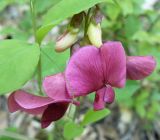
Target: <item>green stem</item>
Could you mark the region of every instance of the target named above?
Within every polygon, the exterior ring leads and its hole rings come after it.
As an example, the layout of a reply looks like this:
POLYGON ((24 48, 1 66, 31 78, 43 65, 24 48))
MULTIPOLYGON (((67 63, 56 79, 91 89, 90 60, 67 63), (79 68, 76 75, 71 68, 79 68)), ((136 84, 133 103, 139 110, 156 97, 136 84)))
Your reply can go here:
MULTIPOLYGON (((36 15, 35 8, 34 9, 34 4, 33 0, 30 0, 30 6, 32 18, 33 28, 35 40, 35 42, 39 44, 39 47, 41 50, 40 45, 39 43, 38 43, 36 31, 37 31, 36 15)), ((38 83, 39 91, 40 95, 43 95, 42 88, 42 78, 41 63, 41 54, 40 57, 37 69, 38 74, 38 78, 37 81, 38 79, 38 83)))
POLYGON ((37 41, 37 37, 36 32, 37 28, 36 25, 37 27, 36 22, 36 15, 34 5, 33 0, 30 0, 30 7, 32 18, 33 29, 35 40, 36 43, 37 41))
POLYGON ((38 83, 39 91, 40 95, 43 95, 42 88, 42 76, 41 63, 41 55, 39 60, 38 67, 38 72, 37 70, 38 74, 38 83))

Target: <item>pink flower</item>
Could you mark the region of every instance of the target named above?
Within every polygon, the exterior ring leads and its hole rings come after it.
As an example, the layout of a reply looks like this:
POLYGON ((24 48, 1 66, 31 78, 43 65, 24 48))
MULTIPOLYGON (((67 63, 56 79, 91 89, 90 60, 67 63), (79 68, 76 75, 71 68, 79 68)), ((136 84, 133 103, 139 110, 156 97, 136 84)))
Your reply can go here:
POLYGON ((94 104, 94 110, 99 110, 104 108, 105 107, 105 103, 112 103, 114 100, 115 95, 113 87, 121 88, 124 87, 126 81, 126 77, 129 79, 135 80, 139 80, 151 74, 154 69, 156 64, 154 58, 149 56, 145 57, 141 57, 135 56, 130 57, 126 56, 124 49, 121 43, 119 42, 106 42, 99 48, 97 48, 93 46, 86 46, 80 49, 74 54, 73 55, 70 60, 65 73, 67 82, 67 88, 69 92, 69 95, 72 97, 84 96, 92 92, 96 91, 96 94, 94 104))
POLYGON ((14 112, 20 110, 28 113, 33 115, 42 114, 41 124, 42 128, 44 128, 50 125, 52 121, 56 121, 63 117, 63 116, 67 110, 69 103, 74 103, 72 104, 78 105, 79 103, 70 98, 66 89, 66 84, 64 79, 64 75, 61 73, 51 76, 45 78, 43 85, 45 92, 47 93, 48 97, 42 97, 33 95, 26 92, 22 90, 19 90, 13 93, 9 96, 8 103, 9 108, 10 112, 14 112))

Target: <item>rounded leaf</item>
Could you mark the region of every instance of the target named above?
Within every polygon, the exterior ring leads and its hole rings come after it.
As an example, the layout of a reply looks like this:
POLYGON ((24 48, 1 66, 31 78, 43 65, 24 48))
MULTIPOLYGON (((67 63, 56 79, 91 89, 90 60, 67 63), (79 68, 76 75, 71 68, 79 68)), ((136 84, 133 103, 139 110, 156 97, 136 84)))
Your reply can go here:
POLYGON ((14 40, 5 40, 0 42, 0 76, 1 74, 0 83, 0 94, 4 94, 5 93, 14 91, 22 87, 33 75, 35 71, 39 60, 40 50, 37 44, 34 44, 32 45, 25 42, 14 40))

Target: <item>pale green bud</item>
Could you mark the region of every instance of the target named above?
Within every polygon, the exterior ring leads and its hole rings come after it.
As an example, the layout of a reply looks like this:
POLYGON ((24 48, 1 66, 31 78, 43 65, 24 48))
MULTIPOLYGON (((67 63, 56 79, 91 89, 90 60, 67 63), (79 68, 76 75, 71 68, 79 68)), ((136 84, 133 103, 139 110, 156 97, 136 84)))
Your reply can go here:
POLYGON ((69 31, 65 32, 62 36, 59 37, 56 43, 55 50, 55 51, 60 52, 62 52, 66 50, 66 49, 71 47, 78 39, 78 32, 77 31, 73 32, 67 32, 69 31))
POLYGON ((102 44, 102 33, 100 23, 96 24, 95 24, 91 22, 89 25, 87 34, 90 41, 93 45, 99 48, 102 44))

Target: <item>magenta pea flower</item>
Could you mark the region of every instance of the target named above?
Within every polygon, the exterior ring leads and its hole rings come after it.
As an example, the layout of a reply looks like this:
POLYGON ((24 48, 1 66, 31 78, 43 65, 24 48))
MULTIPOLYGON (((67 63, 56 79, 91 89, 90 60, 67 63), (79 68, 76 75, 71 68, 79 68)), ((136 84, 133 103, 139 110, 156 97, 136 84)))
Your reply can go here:
POLYGON ((69 103, 72 103, 76 105, 79 105, 79 103, 70 98, 68 93, 66 89, 66 84, 64 78, 64 74, 60 73, 52 76, 46 77, 43 83, 43 86, 45 91, 48 96, 49 97, 43 97, 30 94, 22 90, 19 90, 15 92, 10 95, 8 101, 9 111, 11 112, 15 112, 19 110, 35 115, 40 114, 42 115, 41 124, 42 128, 48 127, 51 123, 52 121, 56 121, 63 117, 69 105, 69 103))
POLYGON ((69 94, 72 97, 84 96, 92 92, 96 91, 96 94, 94 102, 94 110, 99 110, 104 108, 106 103, 112 103, 115 97, 114 88, 122 88, 125 86, 126 78, 134 80, 138 80, 144 78, 152 73, 156 65, 155 61, 152 57, 148 56, 144 57, 134 56, 126 56, 123 46, 120 42, 106 42, 99 48, 92 46, 86 46, 80 49, 75 53, 74 53, 69 62, 65 72, 69 94))

